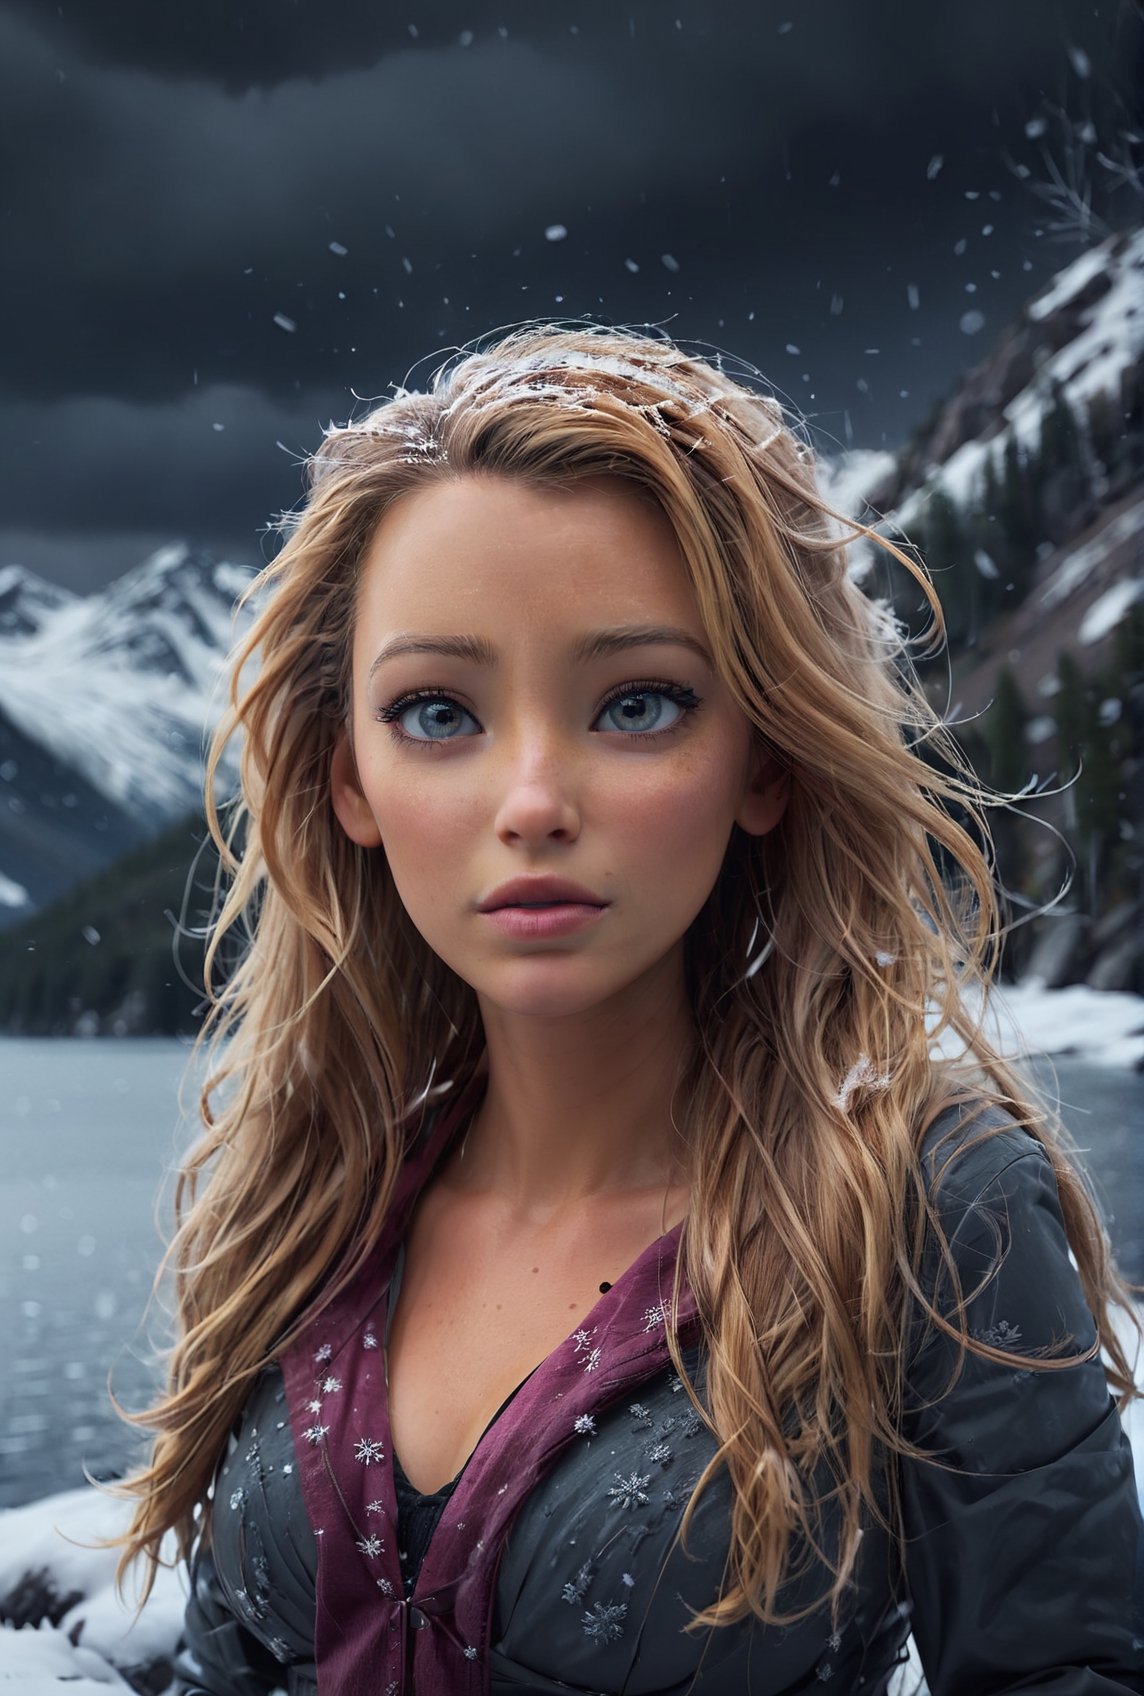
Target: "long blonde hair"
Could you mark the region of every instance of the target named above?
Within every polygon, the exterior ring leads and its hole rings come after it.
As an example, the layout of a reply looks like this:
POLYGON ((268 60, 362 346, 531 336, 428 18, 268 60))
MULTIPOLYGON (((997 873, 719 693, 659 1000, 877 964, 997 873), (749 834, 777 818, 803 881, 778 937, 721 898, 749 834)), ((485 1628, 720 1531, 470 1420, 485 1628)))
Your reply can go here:
MULTIPOLYGON (((381 1228, 421 1105, 434 1082, 468 1083, 485 1055, 476 994, 429 949, 402 907, 382 850, 356 847, 336 824, 328 795, 331 751, 348 714, 351 637, 359 563, 384 509, 401 494, 470 473, 553 486, 604 475, 631 480, 671 522, 719 671, 760 740, 790 771, 790 803, 780 827, 762 839, 734 830, 716 886, 685 939, 695 1038, 676 1100, 694 1171, 678 1266, 698 1298, 717 1454, 697 1485, 682 1526, 718 1466, 727 1466, 733 1497, 728 1586, 693 1625, 783 1619, 776 1601, 797 1547, 818 1548, 821 1504, 806 1487, 814 1463, 827 1464, 841 1527, 830 1595, 837 1602, 853 1563, 862 1512, 875 1511, 878 1450, 913 1452, 900 1433, 902 1338, 930 1210, 917 1157, 920 1134, 944 1103, 959 1096, 998 1103, 1044 1145, 1055 1172, 1070 1243, 1122 1403, 1134 1392, 1129 1365, 1109 1321, 1109 1302, 1131 1303, 1112 1267, 1102 1225, 1053 1119, 991 1045, 981 1024, 1003 929, 989 863, 956 812, 989 844, 985 795, 916 681, 901 627, 848 576, 846 543, 858 534, 896 558, 924 590, 940 635, 940 610, 924 571, 873 531, 847 523, 817 494, 811 454, 773 401, 660 337, 540 324, 446 362, 424 394, 401 391, 356 423, 330 431, 310 463, 310 496, 256 589, 261 609, 235 664, 230 711, 211 748, 208 817, 230 881, 208 951, 212 1074, 201 1097, 205 1132, 179 1178, 171 1249, 178 1322, 166 1393, 134 1420, 157 1432, 149 1465, 123 1487, 137 1500, 121 1563, 148 1556, 148 1578, 170 1528, 184 1556, 207 1521, 212 1475, 253 1379, 354 1269, 381 1228), (224 826, 214 803, 215 771, 235 734, 241 733, 241 799, 224 826), (944 1032, 963 1047, 960 1063, 935 1063, 930 1046, 944 1032)), ((944 1328, 990 1359, 1010 1356, 968 1337, 963 1304, 944 1328)), ((1021 1362, 1048 1371, 1075 1358, 1021 1362)))

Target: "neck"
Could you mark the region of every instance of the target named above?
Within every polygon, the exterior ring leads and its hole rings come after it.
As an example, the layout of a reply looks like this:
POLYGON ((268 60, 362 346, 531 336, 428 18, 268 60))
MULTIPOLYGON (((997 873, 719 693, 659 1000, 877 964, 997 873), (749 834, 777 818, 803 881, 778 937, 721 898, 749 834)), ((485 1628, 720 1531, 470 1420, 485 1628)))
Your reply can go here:
POLYGON ((691 1014, 678 985, 632 986, 618 1001, 577 1014, 554 1017, 524 1016, 482 1004, 488 1063, 488 1085, 481 1105, 451 1164, 451 1185, 472 1192, 495 1192, 507 1210, 534 1221, 603 1198, 686 1185, 686 1151, 677 1102, 673 1124, 673 1099, 692 1038, 691 1014))

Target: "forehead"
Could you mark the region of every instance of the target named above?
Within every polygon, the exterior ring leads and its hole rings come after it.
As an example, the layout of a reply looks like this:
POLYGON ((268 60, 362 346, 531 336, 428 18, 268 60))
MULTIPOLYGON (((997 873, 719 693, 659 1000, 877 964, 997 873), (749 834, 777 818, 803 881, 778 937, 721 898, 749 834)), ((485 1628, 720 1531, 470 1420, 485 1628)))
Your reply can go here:
POLYGON ((363 556, 358 597, 358 621, 373 639, 391 628, 447 619, 452 630, 462 616, 494 638, 507 625, 533 624, 540 628, 599 622, 606 617, 654 617, 682 624, 703 635, 696 599, 671 524, 650 498, 619 478, 587 480, 567 487, 539 487, 507 478, 484 475, 452 479, 399 498, 383 515, 363 556))

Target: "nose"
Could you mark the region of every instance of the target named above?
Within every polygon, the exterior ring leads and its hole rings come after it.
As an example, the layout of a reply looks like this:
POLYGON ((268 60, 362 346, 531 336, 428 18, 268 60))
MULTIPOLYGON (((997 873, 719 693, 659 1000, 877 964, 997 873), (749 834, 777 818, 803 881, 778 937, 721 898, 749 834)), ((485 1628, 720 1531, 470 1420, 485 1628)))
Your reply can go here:
POLYGON ((506 751, 505 771, 498 785, 499 793, 496 817, 496 833, 505 842, 529 843, 549 840, 572 841, 579 835, 580 809, 574 797, 575 781, 573 766, 566 747, 561 751, 556 735, 548 738, 530 736, 526 743, 506 751))

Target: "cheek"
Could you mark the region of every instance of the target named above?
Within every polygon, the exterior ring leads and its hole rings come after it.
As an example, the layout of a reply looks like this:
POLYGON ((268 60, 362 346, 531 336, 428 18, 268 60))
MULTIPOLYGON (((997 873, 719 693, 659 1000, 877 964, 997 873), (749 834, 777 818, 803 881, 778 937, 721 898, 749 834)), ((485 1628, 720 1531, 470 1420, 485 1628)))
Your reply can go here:
MULTIPOLYGON (((380 762, 371 770, 362 770, 362 778, 394 882, 407 906, 430 907, 448 894, 450 882, 463 862, 463 851, 473 832, 487 827, 487 806, 478 793, 459 792, 455 786, 441 781, 441 773, 395 770, 393 764, 380 762)), ((424 757, 427 766, 434 757, 430 755, 424 757)))
MULTIPOLYGON (((615 792, 610 813, 644 862, 658 864, 676 882, 690 874, 702 881, 714 876, 720 866, 734 819, 735 801, 729 781, 733 766, 728 754, 686 750, 679 759, 643 773, 625 773, 615 792)), ((659 764, 649 759, 649 769, 659 764)))
POLYGON ((458 822, 465 809, 455 792, 440 784, 421 784, 404 776, 390 779, 375 789, 374 813, 379 827, 387 838, 392 839, 394 848, 421 838, 430 838, 458 822))

